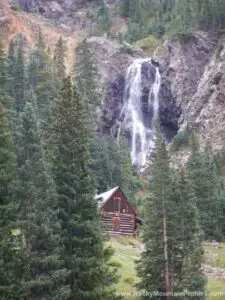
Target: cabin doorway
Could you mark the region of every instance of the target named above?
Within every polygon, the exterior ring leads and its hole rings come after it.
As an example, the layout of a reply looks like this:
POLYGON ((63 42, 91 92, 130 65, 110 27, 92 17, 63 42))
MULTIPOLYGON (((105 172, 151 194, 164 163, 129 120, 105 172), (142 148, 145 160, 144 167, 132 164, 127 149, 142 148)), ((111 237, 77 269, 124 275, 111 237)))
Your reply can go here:
POLYGON ((120 232, 120 219, 119 214, 115 216, 114 219, 114 231, 116 232, 120 232))

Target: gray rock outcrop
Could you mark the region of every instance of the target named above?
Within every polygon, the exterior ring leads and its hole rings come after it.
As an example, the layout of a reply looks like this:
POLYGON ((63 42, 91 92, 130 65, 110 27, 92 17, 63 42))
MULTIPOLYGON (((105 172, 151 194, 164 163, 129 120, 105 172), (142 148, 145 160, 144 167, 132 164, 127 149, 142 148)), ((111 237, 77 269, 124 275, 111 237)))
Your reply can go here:
POLYGON ((12 4, 14 5, 18 5, 21 9, 27 12, 39 13, 43 15, 48 18, 57 18, 62 16, 63 12, 67 13, 68 14, 72 12, 70 11, 75 11, 85 6, 88 1, 89 0, 57 0, 53 1, 49 0, 12 0, 12 4))
POLYGON ((79 30, 83 29, 92 30, 96 22, 96 18, 99 7, 98 1, 84 0, 23 0, 11 0, 11 6, 18 6, 22 10, 29 13, 35 13, 39 14, 48 19, 61 26, 67 26, 71 31, 75 30, 79 30))
MULTIPOLYGON (((182 130, 187 122, 201 135, 203 144, 209 141, 213 149, 217 151, 221 151, 225 150, 225 145, 224 141, 225 135, 225 65, 225 52, 224 48, 225 42, 223 37, 216 37, 202 32, 198 32, 184 40, 180 38, 173 38, 167 41, 164 46, 164 55, 157 57, 162 67, 162 76, 161 101, 162 107, 161 107, 163 119, 168 117, 167 108, 171 109, 171 105, 168 106, 166 103, 175 102, 175 108, 179 116, 178 121, 178 129, 182 130)), ((168 122, 175 123, 170 118, 168 122)))

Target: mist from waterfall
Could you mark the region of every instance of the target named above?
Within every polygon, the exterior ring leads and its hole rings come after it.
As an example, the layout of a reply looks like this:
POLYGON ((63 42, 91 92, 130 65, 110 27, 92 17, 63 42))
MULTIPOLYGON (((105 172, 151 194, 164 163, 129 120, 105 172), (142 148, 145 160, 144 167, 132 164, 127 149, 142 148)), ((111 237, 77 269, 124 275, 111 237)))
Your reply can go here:
MULTIPOLYGON (((129 66, 127 70, 125 87, 123 103, 123 107, 121 113, 121 123, 119 127, 118 134, 119 137, 123 128, 130 132, 131 138, 131 157, 133 165, 141 168, 146 165, 147 159, 153 149, 154 145, 155 122, 158 116, 159 103, 158 99, 158 95, 160 87, 161 77, 158 69, 151 61, 151 57, 146 59, 137 59, 129 66), (142 100, 143 94, 142 72, 143 64, 148 65, 148 72, 154 71, 154 75, 153 82, 149 82, 148 90, 149 89, 148 95, 147 112, 146 110, 146 105, 143 112, 143 104, 142 100)), ((150 74, 147 75, 150 79, 150 74)))

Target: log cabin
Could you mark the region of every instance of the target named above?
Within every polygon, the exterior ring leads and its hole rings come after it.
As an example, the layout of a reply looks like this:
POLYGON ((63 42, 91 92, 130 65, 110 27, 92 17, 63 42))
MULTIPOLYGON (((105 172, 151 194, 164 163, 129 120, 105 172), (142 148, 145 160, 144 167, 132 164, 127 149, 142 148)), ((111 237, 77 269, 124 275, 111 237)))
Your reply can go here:
POLYGON ((120 187, 116 187, 101 194, 95 196, 95 199, 97 202, 101 212, 101 221, 104 231, 108 232, 111 235, 139 236, 139 226, 141 225, 141 221, 138 217, 135 209, 128 200, 124 193, 120 187))

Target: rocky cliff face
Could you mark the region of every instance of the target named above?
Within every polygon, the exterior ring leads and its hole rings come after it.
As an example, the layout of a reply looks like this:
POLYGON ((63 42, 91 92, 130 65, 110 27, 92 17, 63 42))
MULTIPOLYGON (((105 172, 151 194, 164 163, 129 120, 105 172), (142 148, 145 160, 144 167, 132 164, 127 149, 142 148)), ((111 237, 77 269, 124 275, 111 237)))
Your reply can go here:
POLYGON ((11 0, 11 3, 13 6, 17 6, 22 10, 29 13, 33 13, 41 15, 49 20, 53 20, 56 24, 60 25, 65 28, 69 31, 74 30, 91 29, 93 26, 93 18, 97 13, 98 5, 97 1, 85 0, 58 0, 54 1, 48 0, 11 0))
MULTIPOLYGON (((164 55, 158 58, 162 67, 163 80, 162 95, 163 103, 169 103, 169 99, 174 99, 176 108, 179 116, 178 121, 178 128, 181 129, 185 126, 187 122, 200 133, 204 145, 209 140, 214 150, 225 150, 225 145, 224 141, 225 133, 225 80, 225 65, 224 60, 225 56, 224 45, 224 41, 223 37, 210 36, 209 34, 199 32, 185 40, 178 38, 174 38, 166 42, 164 46, 164 55), (169 91, 168 101, 165 101, 165 90, 169 91)), ((169 109, 170 105, 166 105, 166 109, 169 109)), ((164 118, 168 115, 163 112, 164 118)))
POLYGON ((186 107, 186 112, 184 115, 185 120, 188 120, 200 134, 203 141, 209 141, 215 151, 225 151, 225 61, 224 40, 220 39, 218 44, 209 62, 204 70, 204 72, 198 84, 198 88, 186 107))
MULTIPOLYGON (((49 20, 54 21, 54 24, 59 25, 68 31, 81 30, 90 31, 94 30, 98 20, 99 9, 102 7, 102 0, 9 0, 12 6, 17 6, 22 10, 28 13, 33 13, 41 15, 49 20)), ((119 17, 118 10, 120 0, 105 0, 104 5, 109 8, 110 19, 112 26, 118 26, 121 22, 121 18, 119 17)))
POLYGON ((50 0, 12 0, 11 3, 20 7, 20 9, 27 12, 38 13, 48 18, 52 18, 52 19, 61 17, 64 13, 68 16, 72 16, 72 13, 77 11, 82 8, 89 2, 91 2, 91 0, 58 0, 54 1, 50 0))

